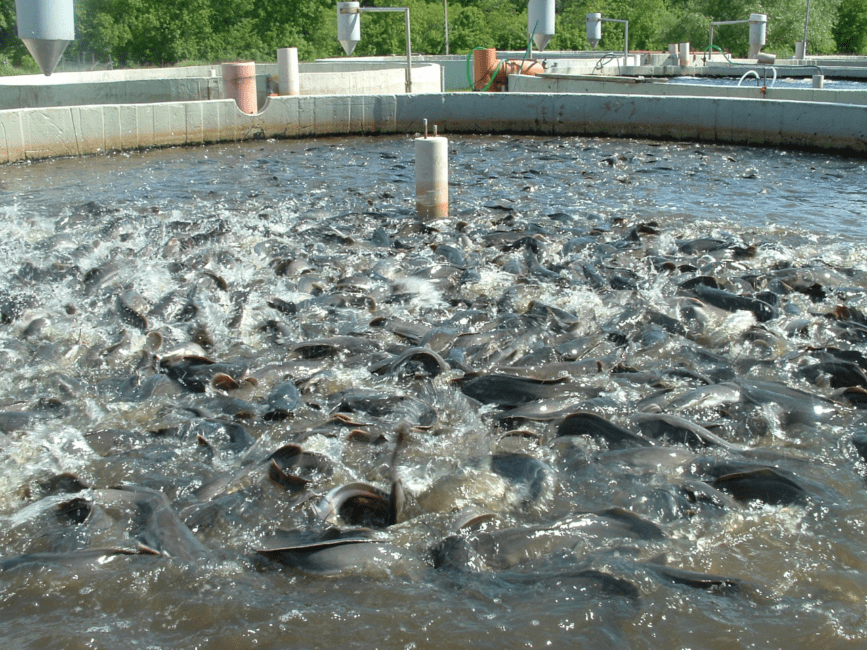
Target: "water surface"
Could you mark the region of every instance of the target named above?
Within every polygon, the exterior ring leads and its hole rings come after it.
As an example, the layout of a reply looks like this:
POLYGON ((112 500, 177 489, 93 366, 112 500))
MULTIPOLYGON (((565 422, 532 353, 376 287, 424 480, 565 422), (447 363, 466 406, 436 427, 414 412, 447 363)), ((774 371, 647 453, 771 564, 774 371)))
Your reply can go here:
POLYGON ((450 140, 451 218, 424 225, 414 219, 413 139, 400 136, 260 142, 138 152, 6 166, 0 180, 0 337, 6 390, 0 399, 0 617, 5 647, 434 647, 753 648, 862 647, 867 613, 867 509, 863 463, 850 440, 864 427, 857 403, 843 397, 828 375, 804 370, 830 348, 865 353, 861 327, 867 287, 864 160, 792 151, 616 139, 462 136, 450 140), (671 446, 671 461, 642 461, 589 436, 556 437, 558 419, 503 417, 503 395, 481 405, 459 389, 474 373, 560 378, 547 399, 524 405, 593 412, 635 432, 637 412, 674 412, 725 437, 732 449, 671 446), (323 531, 318 503, 335 486, 359 480, 387 490, 396 475, 407 492, 401 520, 373 532, 389 549, 381 559, 325 576, 275 562, 257 552, 277 530, 323 531), (713 483, 685 460, 696 454, 722 460, 750 460, 795 478, 808 497, 797 503, 683 501, 685 480, 713 483), (528 537, 560 527, 568 539, 509 562, 498 556, 452 568, 434 567, 444 540, 516 529, 528 537), (778 313, 763 323, 748 311, 695 308, 688 279, 711 276, 736 294, 778 293, 778 313), (233 382, 214 380, 195 393, 160 365, 190 341, 229 369, 233 382), (323 462, 304 489, 285 489, 262 469, 240 474, 289 442, 323 462), (374 372, 413 346, 436 351, 448 366, 443 371, 374 372), (539 487, 490 468, 492 455, 510 452, 540 462, 539 487), (377 413, 345 410, 344 392, 362 389, 413 400, 377 413), (591 514, 620 507, 659 527, 662 537, 626 534, 591 514), (266 420, 268 396, 282 381, 292 381, 302 398, 288 419, 266 420), (725 578, 718 584, 692 586, 660 577, 659 564, 725 578), (692 391, 716 382, 740 390, 735 401, 690 401, 692 391), (800 391, 795 403, 746 390, 761 380, 800 391), (224 476, 236 476, 230 488, 205 499, 199 488, 224 476), (475 527, 459 528, 471 511, 488 513, 475 527), (301 343, 326 340, 322 354, 305 353, 301 343), (231 439, 229 424, 242 426, 250 440, 231 439), (125 551, 93 558, 87 549, 125 551))

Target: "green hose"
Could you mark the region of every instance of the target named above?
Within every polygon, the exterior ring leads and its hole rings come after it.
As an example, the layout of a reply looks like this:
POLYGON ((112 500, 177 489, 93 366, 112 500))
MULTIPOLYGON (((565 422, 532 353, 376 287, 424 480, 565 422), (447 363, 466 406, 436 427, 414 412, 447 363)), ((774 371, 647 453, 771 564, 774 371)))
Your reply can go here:
MULTIPOLYGON (((469 54, 467 58, 467 79, 469 89, 474 90, 475 83, 470 71, 470 61, 475 51, 480 50, 489 49, 484 47, 475 47, 469 54)), ((530 36, 521 66, 521 70, 523 70, 523 65, 527 58, 531 50, 532 44, 532 38, 534 37, 536 28, 539 25, 537 20, 533 30, 530 36)), ((489 82, 481 92, 487 91, 493 83, 504 61, 500 61, 494 71, 489 82)))
POLYGON ((730 65, 737 66, 750 65, 752 64, 735 63, 737 62, 732 61, 730 57, 719 47, 715 45, 711 46, 709 45, 704 51, 706 54, 712 48, 719 51, 730 65))

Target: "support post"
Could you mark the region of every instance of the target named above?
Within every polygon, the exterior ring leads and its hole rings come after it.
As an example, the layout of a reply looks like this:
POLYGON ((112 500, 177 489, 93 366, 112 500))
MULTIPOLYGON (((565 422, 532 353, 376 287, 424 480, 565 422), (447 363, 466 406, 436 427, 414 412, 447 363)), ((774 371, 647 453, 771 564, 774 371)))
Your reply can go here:
MULTIPOLYGON (((344 6, 350 4, 354 5, 356 3, 338 3, 338 14, 357 14, 365 12, 396 12, 403 11, 405 16, 406 52, 407 59, 406 82, 406 94, 412 93, 412 74, 411 51, 410 12, 409 7, 368 7, 344 6)), ((360 39, 360 31, 358 37, 360 39)))

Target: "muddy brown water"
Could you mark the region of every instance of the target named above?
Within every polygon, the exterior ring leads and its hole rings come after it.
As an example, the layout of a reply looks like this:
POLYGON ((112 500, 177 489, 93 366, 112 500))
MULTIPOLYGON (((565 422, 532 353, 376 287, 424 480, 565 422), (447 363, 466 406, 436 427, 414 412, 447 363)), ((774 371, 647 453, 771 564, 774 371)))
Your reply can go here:
POLYGON ((130 153, 6 166, 0 176, 0 355, 5 384, 0 401, 0 634, 5 648, 439 647, 746 648, 863 648, 867 615, 867 499, 864 466, 851 439, 865 428, 857 397, 847 398, 832 373, 805 370, 833 349, 864 354, 867 279, 865 161, 804 152, 616 139, 462 136, 450 139, 451 215, 444 222, 416 223, 412 138, 400 137, 258 142, 130 153), (324 576, 257 553, 278 530, 323 532, 322 499, 331 488, 358 480, 386 490, 396 475, 407 498, 398 523, 373 530, 383 553, 324 576), (706 427, 731 445, 698 450, 678 443, 652 457, 588 436, 556 436, 558 418, 503 417, 505 392, 474 401, 459 389, 473 372, 561 379, 521 406, 544 411, 591 411, 637 434, 639 412, 674 414, 706 427), (756 463, 793 479, 806 497, 795 502, 696 496, 695 485, 713 485, 694 457, 756 463), (741 296, 767 290, 779 298, 773 318, 759 322, 753 312, 694 306, 690 278, 711 277, 741 296), (160 363, 192 340, 233 376, 192 390, 160 363), (299 490, 270 479, 261 461, 291 442, 321 463, 299 490), (371 372, 412 346, 434 348, 448 366, 442 371, 371 372), (348 413, 340 392, 361 389, 404 400, 392 410, 348 413), (301 400, 286 419, 265 419, 269 394, 287 379, 297 386, 301 400), (538 460, 540 483, 523 482, 521 471, 492 471, 493 452, 538 460), (450 537, 473 545, 482 558, 438 567, 437 552, 450 537), (627 509, 662 535, 627 532, 600 512, 627 509), (203 497, 201 486, 233 476, 228 488, 203 497), (316 353, 304 353, 301 342, 331 341, 316 353), (678 582, 659 567, 697 572, 678 582), (770 398, 764 385, 796 391, 770 398), (693 397, 711 384, 729 391, 693 397), (473 513, 486 514, 471 527, 459 527, 473 513), (517 551, 503 530, 526 542, 517 551))

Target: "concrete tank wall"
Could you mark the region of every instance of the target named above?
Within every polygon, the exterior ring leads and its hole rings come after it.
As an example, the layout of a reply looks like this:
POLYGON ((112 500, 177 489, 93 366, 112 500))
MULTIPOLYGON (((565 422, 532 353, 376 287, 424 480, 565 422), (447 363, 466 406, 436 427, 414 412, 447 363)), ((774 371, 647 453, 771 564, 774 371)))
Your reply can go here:
POLYGON ((714 86, 694 84, 677 84, 625 77, 609 78, 596 76, 552 75, 547 74, 535 77, 511 75, 508 80, 510 92, 569 93, 635 94, 658 96, 705 97, 800 101, 867 105, 867 91, 799 88, 767 87, 764 92, 756 84, 755 79, 747 79, 742 86, 714 86))
MULTIPOLYGON (((690 65, 684 66, 679 65, 678 58, 667 53, 645 52, 631 54, 640 58, 640 65, 625 66, 608 59, 606 52, 558 51, 547 51, 541 52, 534 51, 530 58, 545 62, 548 71, 560 74, 595 75, 624 75, 654 77, 680 76, 723 77, 738 77, 748 70, 757 69, 760 74, 766 69, 771 77, 771 67, 776 67, 780 77, 790 76, 808 79, 817 72, 816 66, 821 66, 822 73, 829 79, 867 80, 867 57, 811 57, 804 61, 789 59, 778 59, 774 66, 758 66, 754 60, 733 59, 734 66, 722 54, 715 54, 711 59, 712 65, 703 65, 704 53, 692 51, 690 65), (596 69, 599 62, 605 62, 603 69, 596 69)), ((443 70, 443 91, 468 89, 471 84, 467 78, 468 55, 414 55, 413 61, 439 64, 443 70)), ((399 57, 361 57, 319 60, 342 65, 351 63, 364 65, 387 63, 399 65, 399 57)), ((522 51, 498 51, 497 58, 522 60, 526 54, 522 51)))
POLYGON ((154 104, 86 106, 0 111, 0 162, 100 153, 105 151, 262 138, 302 137, 326 135, 421 133, 424 119, 438 126, 440 133, 519 133, 630 137, 687 140, 714 143, 805 147, 867 155, 867 113, 863 106, 753 99, 628 95, 505 93, 414 94, 271 97, 260 114, 246 115, 230 100, 154 104))
MULTIPOLYGON (((52 76, 36 75, 0 77, 0 110, 65 106, 86 106, 102 104, 145 104, 220 99, 225 97, 220 66, 192 66, 183 68, 56 73, 52 76)), ((300 65, 299 83, 301 95, 344 94, 396 94, 405 92, 406 67, 395 63, 367 64, 348 62, 343 64, 309 63, 300 65)), ((436 63, 413 64, 413 93, 438 93, 443 91, 442 70, 436 63)), ((270 89, 275 91, 277 82, 277 64, 257 64, 257 83, 258 105, 263 106, 270 89)))

